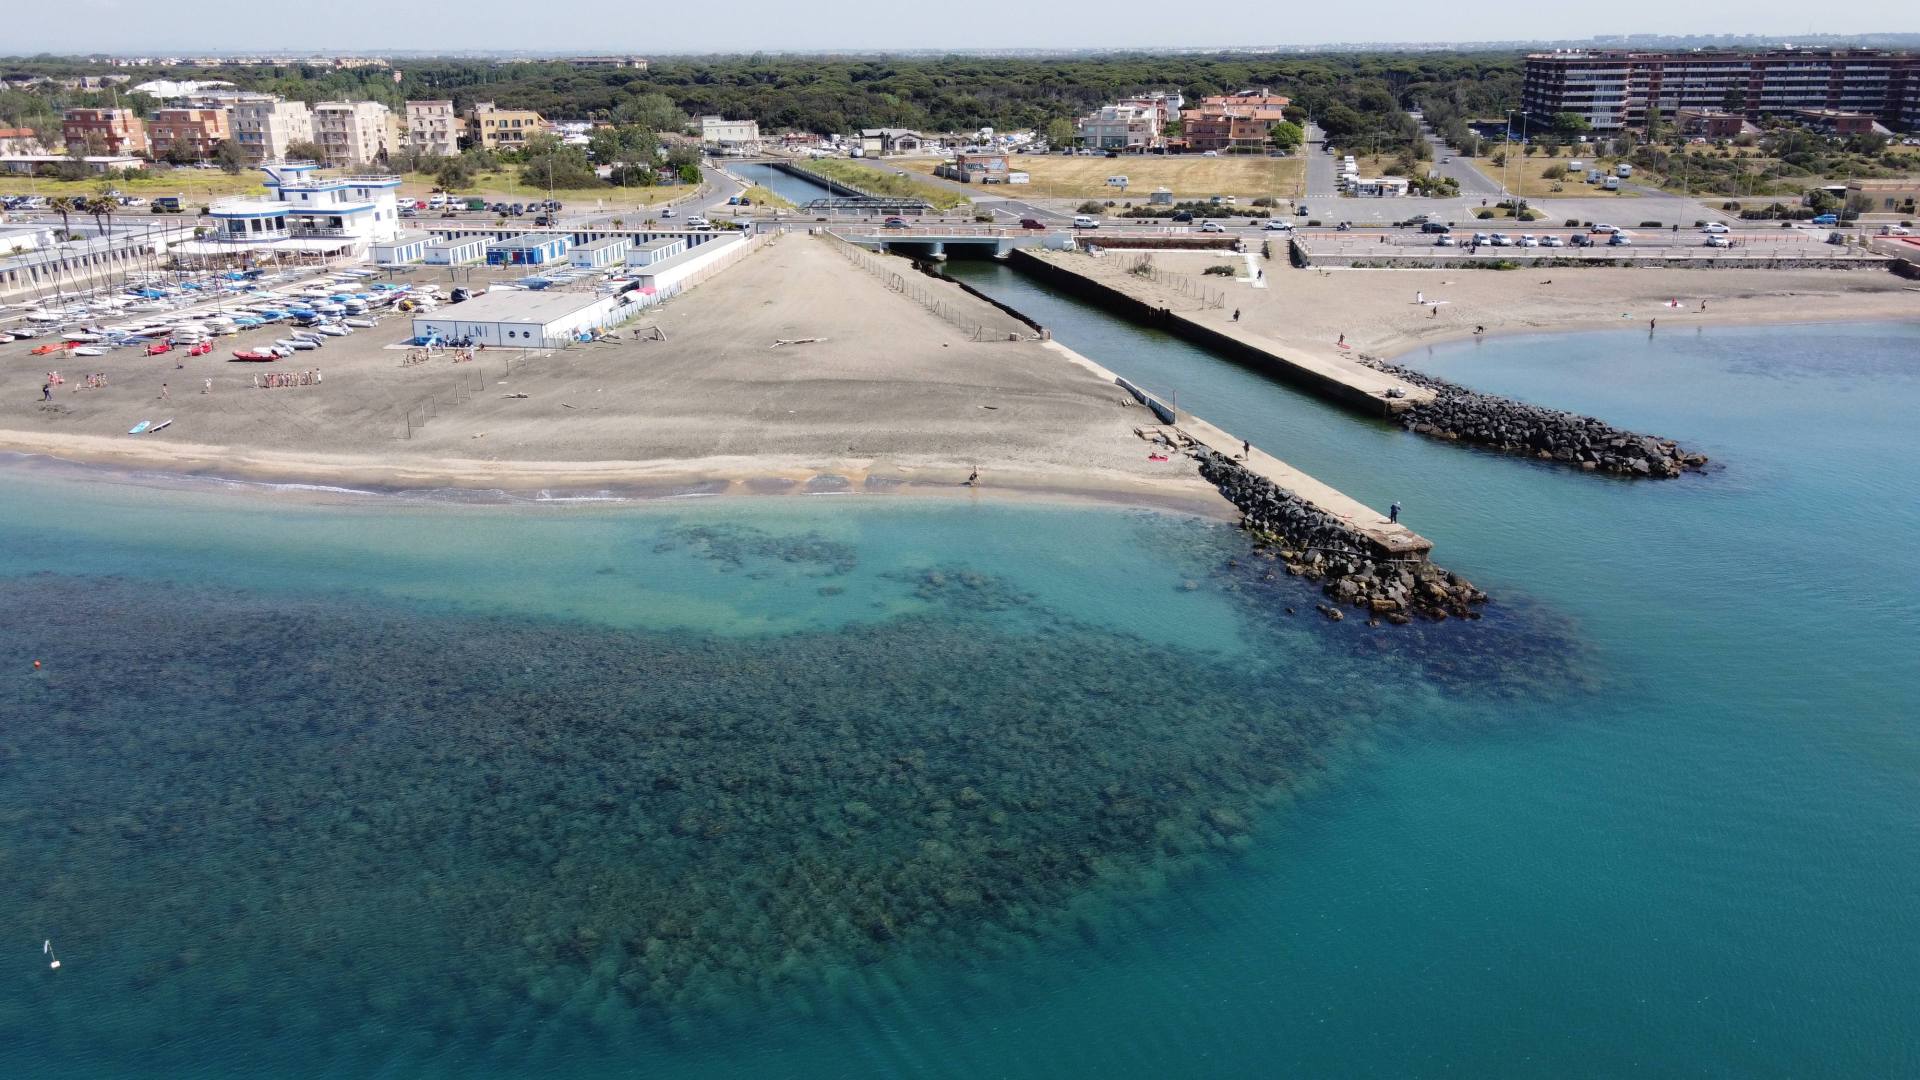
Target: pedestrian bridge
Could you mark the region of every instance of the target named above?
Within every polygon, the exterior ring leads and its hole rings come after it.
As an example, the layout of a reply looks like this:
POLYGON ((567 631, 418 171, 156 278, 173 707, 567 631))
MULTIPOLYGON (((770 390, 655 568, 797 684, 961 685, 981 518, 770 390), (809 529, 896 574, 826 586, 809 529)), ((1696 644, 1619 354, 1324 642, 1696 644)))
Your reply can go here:
POLYGON ((877 250, 892 251, 940 260, 946 258, 951 249, 957 248, 969 254, 1004 258, 1012 248, 1023 241, 1033 242, 1032 234, 1022 230, 991 226, 919 225, 900 228, 888 228, 871 225, 835 227, 835 234, 852 243, 877 250))

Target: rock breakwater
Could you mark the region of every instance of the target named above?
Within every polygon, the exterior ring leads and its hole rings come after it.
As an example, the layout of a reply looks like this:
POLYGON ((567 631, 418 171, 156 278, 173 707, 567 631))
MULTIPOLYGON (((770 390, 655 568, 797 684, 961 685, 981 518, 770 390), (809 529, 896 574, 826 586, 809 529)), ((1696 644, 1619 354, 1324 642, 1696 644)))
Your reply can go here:
POLYGON ((1593 418, 1478 391, 1364 354, 1359 363, 1436 392, 1431 404, 1413 405, 1396 415, 1403 427, 1416 433, 1442 439, 1468 442, 1590 471, 1637 477, 1674 478, 1691 469, 1702 469, 1708 462, 1706 455, 1687 452, 1671 440, 1623 430, 1593 418))
POLYGON ((1256 556, 1279 562, 1288 574, 1319 582, 1330 603, 1317 606, 1323 615, 1338 622, 1344 618, 1343 605, 1400 625, 1415 619, 1479 618, 1479 608, 1489 597, 1466 580, 1423 558, 1409 558, 1388 553, 1349 524, 1216 451, 1205 449, 1196 452, 1202 477, 1217 487, 1244 515, 1243 526, 1257 538, 1256 556))

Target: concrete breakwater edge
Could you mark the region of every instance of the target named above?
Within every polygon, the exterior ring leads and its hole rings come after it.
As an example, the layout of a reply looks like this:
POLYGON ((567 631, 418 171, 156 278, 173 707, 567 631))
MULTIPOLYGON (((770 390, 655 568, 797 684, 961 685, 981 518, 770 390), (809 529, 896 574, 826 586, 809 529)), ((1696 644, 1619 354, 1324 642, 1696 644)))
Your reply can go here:
POLYGON ((1276 342, 1234 325, 1212 325, 1200 315, 1178 312, 1130 291, 1139 288, 1129 282, 1118 284, 1064 263, 1061 257, 1015 250, 1008 262, 1019 270, 1124 317, 1165 330, 1216 354, 1243 364, 1361 414, 1388 419, 1417 434, 1520 454, 1589 471, 1628 477, 1671 478, 1707 465, 1706 456, 1684 450, 1675 441, 1618 428, 1597 419, 1482 392, 1372 357, 1318 352, 1276 342))
POLYGON ((1394 416, 1407 431, 1444 440, 1460 441, 1591 471, 1631 477, 1670 478, 1707 466, 1707 455, 1687 452, 1671 440, 1619 429, 1597 419, 1485 393, 1368 355, 1359 356, 1358 363, 1434 392, 1432 399, 1412 404, 1394 416))
POLYGON ((1319 582, 1331 603, 1317 606, 1321 613, 1338 622, 1344 618, 1340 605, 1348 605, 1402 626, 1417 616, 1440 621, 1452 616, 1476 620, 1489 596, 1466 580, 1424 558, 1424 551, 1397 552, 1384 549, 1364 532, 1221 453, 1202 446, 1194 452, 1202 475, 1244 514, 1243 527, 1256 537, 1255 556, 1279 562, 1288 574, 1319 582))

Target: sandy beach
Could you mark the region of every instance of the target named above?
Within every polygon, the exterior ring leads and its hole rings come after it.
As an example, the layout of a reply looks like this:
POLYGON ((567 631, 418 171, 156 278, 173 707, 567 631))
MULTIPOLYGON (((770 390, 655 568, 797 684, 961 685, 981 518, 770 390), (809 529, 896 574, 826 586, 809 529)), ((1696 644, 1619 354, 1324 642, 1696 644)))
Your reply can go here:
MULTIPOLYGON (((1238 309, 1242 331, 1269 338, 1283 347, 1331 354, 1342 335, 1353 350, 1390 358, 1420 346, 1474 336, 1476 326, 1492 334, 1644 328, 1654 319, 1656 332, 1702 325, 1920 319, 1920 288, 1881 269, 1833 270, 1606 268, 1559 267, 1505 271, 1292 268, 1284 259, 1255 260, 1266 276, 1260 283, 1202 274, 1207 267, 1229 262, 1217 253, 1154 252, 1153 266, 1225 295, 1224 305, 1204 309, 1192 294, 1131 272, 1141 255, 1113 251, 1102 256, 1049 255, 1064 266, 1191 317, 1227 326, 1238 309)), ((1231 264, 1244 275, 1244 259, 1234 258, 1231 264)))
POLYGON ((960 490, 976 468, 982 492, 1023 492, 1210 508, 1219 501, 1185 461, 1155 462, 1132 429, 1153 419, 1119 388, 1034 338, 1030 328, 956 289, 943 289, 983 341, 849 265, 824 239, 793 234, 633 324, 659 327, 666 339, 589 344, 547 355, 488 349, 466 364, 444 356, 416 366, 403 365, 404 316, 271 365, 274 370, 321 368, 321 385, 257 390, 249 382, 265 365, 230 363, 230 352, 273 337, 265 331, 223 339, 213 355, 69 357, 51 404, 38 401, 48 359, 31 355, 25 342, 7 347, 7 391, 0 412, 0 450, 177 473, 388 488, 444 487, 745 493, 960 490), (139 419, 175 421, 158 435, 125 435, 139 419), (75 389, 96 370, 108 375, 107 389, 75 389), (775 348, 774 341, 818 339, 775 348))

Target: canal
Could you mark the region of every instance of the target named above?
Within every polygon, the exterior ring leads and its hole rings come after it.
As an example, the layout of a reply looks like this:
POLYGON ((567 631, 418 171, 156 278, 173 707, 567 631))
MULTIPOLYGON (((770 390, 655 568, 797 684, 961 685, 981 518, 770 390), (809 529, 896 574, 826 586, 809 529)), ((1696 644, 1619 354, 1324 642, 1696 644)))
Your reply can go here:
POLYGON ((797 206, 816 199, 831 197, 831 193, 825 186, 785 172, 771 165, 760 163, 742 163, 727 165, 727 170, 747 182, 766 188, 797 206))

